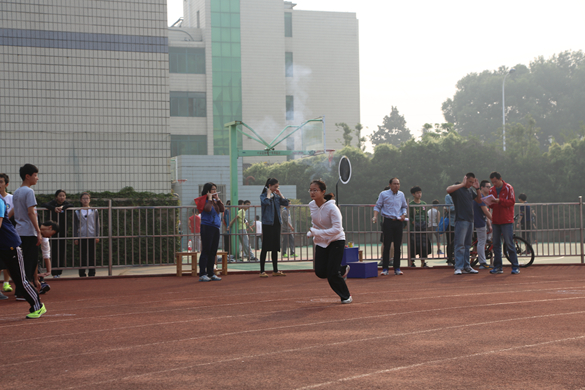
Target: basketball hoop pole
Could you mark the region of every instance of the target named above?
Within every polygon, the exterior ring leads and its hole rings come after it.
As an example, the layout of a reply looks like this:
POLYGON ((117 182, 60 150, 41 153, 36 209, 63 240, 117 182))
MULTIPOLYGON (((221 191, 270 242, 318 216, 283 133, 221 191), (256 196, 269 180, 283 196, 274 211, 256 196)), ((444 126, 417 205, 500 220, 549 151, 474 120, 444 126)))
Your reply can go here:
MULTIPOLYGON (((274 150, 276 146, 309 123, 314 122, 322 122, 324 126, 324 117, 307 120, 299 126, 287 126, 270 142, 263 140, 261 136, 250 127, 241 121, 235 121, 224 124, 224 128, 228 128, 229 140, 230 170, 230 199, 233 205, 237 205, 239 197, 238 168, 238 158, 246 156, 263 156, 261 157, 274 156, 305 155, 313 156, 322 150, 274 150), (249 138, 254 140, 265 146, 265 150, 238 150, 237 139, 238 141, 237 132, 239 131, 249 138), (249 129, 255 136, 250 135, 237 129, 239 125, 249 129), (286 129, 292 127, 297 128, 289 134, 281 138, 286 129)), ((232 235, 231 248, 238 248, 237 244, 238 223, 234 224, 236 234, 232 235)), ((323 142, 325 140, 323 133, 323 142)))

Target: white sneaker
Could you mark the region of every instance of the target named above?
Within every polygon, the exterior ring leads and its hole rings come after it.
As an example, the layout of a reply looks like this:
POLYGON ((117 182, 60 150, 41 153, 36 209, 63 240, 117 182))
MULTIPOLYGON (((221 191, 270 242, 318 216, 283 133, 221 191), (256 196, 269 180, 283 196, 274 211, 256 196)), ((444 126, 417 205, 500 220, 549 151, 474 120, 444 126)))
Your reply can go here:
POLYGON ((462 270, 461 269, 457 269, 454 271, 454 275, 460 275, 462 274, 462 270))
POLYGON ((470 267, 469 268, 465 268, 462 272, 466 274, 477 274, 478 272, 478 271, 470 267))
POLYGON ((200 283, 201 282, 208 282, 212 280, 212 279, 207 276, 208 275, 204 275, 199 278, 200 283))
POLYGON ((388 274, 388 270, 383 270, 380 275, 383 276, 387 276, 388 274))
POLYGON ((341 301, 342 304, 347 304, 352 303, 353 300, 351 296, 348 299, 344 300, 341 301))

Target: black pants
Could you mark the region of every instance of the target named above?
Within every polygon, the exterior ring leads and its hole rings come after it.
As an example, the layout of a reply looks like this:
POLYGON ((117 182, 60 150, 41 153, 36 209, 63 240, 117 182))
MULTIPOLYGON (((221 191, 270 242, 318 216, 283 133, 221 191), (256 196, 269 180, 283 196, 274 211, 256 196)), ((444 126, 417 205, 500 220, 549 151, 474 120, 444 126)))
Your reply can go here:
POLYGON ((22 293, 16 295, 24 297, 30 305, 30 312, 36 311, 41 309, 42 304, 35 287, 28 281, 26 276, 23 255, 20 247, 15 247, 17 248, 6 250, 0 250, 0 258, 6 265, 11 275, 12 279, 15 284, 17 293, 19 291, 22 293))
POLYGON ((424 259, 428 257, 429 251, 431 244, 428 238, 428 234, 420 231, 411 231, 410 244, 410 257, 414 263, 417 253, 419 255, 419 259, 424 263, 424 259))
MULTIPOLYGON (((65 251, 67 240, 51 240, 51 257, 52 269, 51 273, 53 276, 62 274, 62 269, 54 269, 60 267, 65 267, 65 251)), ((65 234, 58 233, 53 237, 56 238, 63 237, 65 234)))
POLYGON ((202 244, 201 247, 201 254, 199 260, 199 276, 207 275, 211 278, 214 274, 214 267, 216 259, 219 242, 220 232, 219 228, 213 226, 201 225, 201 229, 200 231, 202 244))
POLYGON ((327 279, 332 290, 343 300, 349 299, 350 295, 348 288, 342 276, 342 272, 346 268, 341 266, 345 245, 345 240, 331 242, 326 248, 321 247, 317 245, 315 253, 315 275, 322 279, 327 279))
MULTIPOLYGON (((24 267, 24 275, 26 279, 34 285, 34 273, 37 268, 38 264, 39 250, 40 246, 37 246, 37 236, 22 236, 21 239, 22 243, 20 249, 21 249, 24 267)), ((18 284, 16 284, 15 296, 25 296, 25 292, 22 286, 20 288, 18 284)), ((16 281, 15 277, 11 276, 13 280, 16 281)))
MULTIPOLYGON (((267 250, 262 248, 260 256, 260 271, 261 273, 265 272, 265 265, 267 254, 267 250)), ((273 267, 273 271, 274 273, 278 272, 278 252, 276 251, 271 251, 271 256, 273 267)))
POLYGON ((447 230, 445 232, 447 243, 446 256, 447 254, 447 261, 451 263, 452 261, 454 264, 454 246, 455 248, 454 241, 455 237, 454 230, 454 226, 449 226, 447 230))
POLYGON ((400 269, 400 264, 403 229, 403 221, 399 220, 393 220, 388 218, 384 218, 383 227, 384 246, 383 257, 383 269, 386 270, 389 268, 389 262, 390 248, 393 242, 394 246, 393 269, 400 269))
MULTIPOLYGON (((96 271, 94 267, 95 267, 95 238, 88 238, 84 239, 80 239, 80 266, 83 267, 85 266, 94 268, 89 268, 88 272, 88 276, 93 277, 96 271)), ((86 269, 79 269, 79 277, 86 277, 86 269)))

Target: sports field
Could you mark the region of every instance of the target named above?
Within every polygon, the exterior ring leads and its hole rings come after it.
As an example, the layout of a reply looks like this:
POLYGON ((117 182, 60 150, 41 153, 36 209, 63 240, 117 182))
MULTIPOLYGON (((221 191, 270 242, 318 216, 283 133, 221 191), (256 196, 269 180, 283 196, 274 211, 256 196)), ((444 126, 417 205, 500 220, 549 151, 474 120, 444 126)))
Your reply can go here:
POLYGON ((0 342, 3 360, 2 389, 352 389, 497 389, 582 389, 585 385, 585 267, 579 265, 551 266, 523 268, 520 275, 488 274, 454 276, 451 268, 404 269, 404 275, 347 280, 355 302, 343 306, 326 283, 309 272, 296 272, 284 277, 259 278, 256 274, 230 274, 220 282, 199 283, 194 277, 159 277, 64 279, 50 280, 52 289, 42 298, 49 310, 40 320, 24 320, 28 305, 14 300, 0 301, 0 342))

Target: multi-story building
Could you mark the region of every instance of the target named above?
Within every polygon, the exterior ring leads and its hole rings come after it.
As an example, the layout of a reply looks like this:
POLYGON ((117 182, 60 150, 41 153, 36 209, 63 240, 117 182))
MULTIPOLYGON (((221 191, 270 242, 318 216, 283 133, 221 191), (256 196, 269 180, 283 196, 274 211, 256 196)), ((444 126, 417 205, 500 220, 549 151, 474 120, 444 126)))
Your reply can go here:
POLYGON ((40 171, 40 180, 35 189, 39 192, 50 193, 62 188, 69 192, 92 191, 118 191, 127 185, 141 191, 170 192, 170 176, 168 160, 170 156, 167 21, 165 0, 117 0, 105 1, 83 0, 1 0, 0 20, 0 171, 11 175, 11 191, 19 186, 18 168, 27 162, 37 165, 40 171))
MULTIPOLYGON (((236 120, 242 120, 269 142, 287 125, 298 125, 308 119, 324 116, 326 125, 326 149, 339 149, 341 136, 334 123, 345 122, 352 127, 359 122, 359 79, 358 22, 354 13, 325 12, 294 10, 295 3, 277 0, 184 0, 184 19, 169 30, 170 72, 170 111, 171 155, 198 154, 228 155, 228 134, 223 124, 236 120)), ((292 137, 278 147, 297 150, 302 148, 297 137, 292 137)), ((259 143, 245 137, 240 143, 244 149, 263 149, 259 143)))
MULTIPOLYGON (((297 125, 308 119, 325 116, 325 149, 339 149, 341 134, 336 131, 335 123, 344 122, 352 126, 359 122, 358 22, 354 13, 323 12, 294 10, 294 3, 278 0, 184 0, 184 21, 175 27, 167 28, 165 0, 57 0, 46 2, 35 0, 1 0, 2 9, 0 16, 0 127, 0 171, 11 175, 13 190, 19 182, 18 168, 27 162, 39 166, 41 179, 35 189, 41 193, 51 193, 60 188, 69 192, 118 190, 129 185, 140 191, 171 192, 171 172, 187 172, 169 163, 169 157, 183 155, 228 155, 228 135, 223 124, 241 119, 269 142, 287 125, 297 125)), ((276 147, 298 150, 304 147, 296 135, 276 147)), ((246 149, 262 149, 261 144, 244 137, 239 144, 246 149)), ((200 184, 195 175, 198 167, 194 167, 189 182, 195 192, 200 184)), ((244 164, 267 159, 250 157, 244 164)), ((268 158, 275 162, 283 158, 268 158)))

